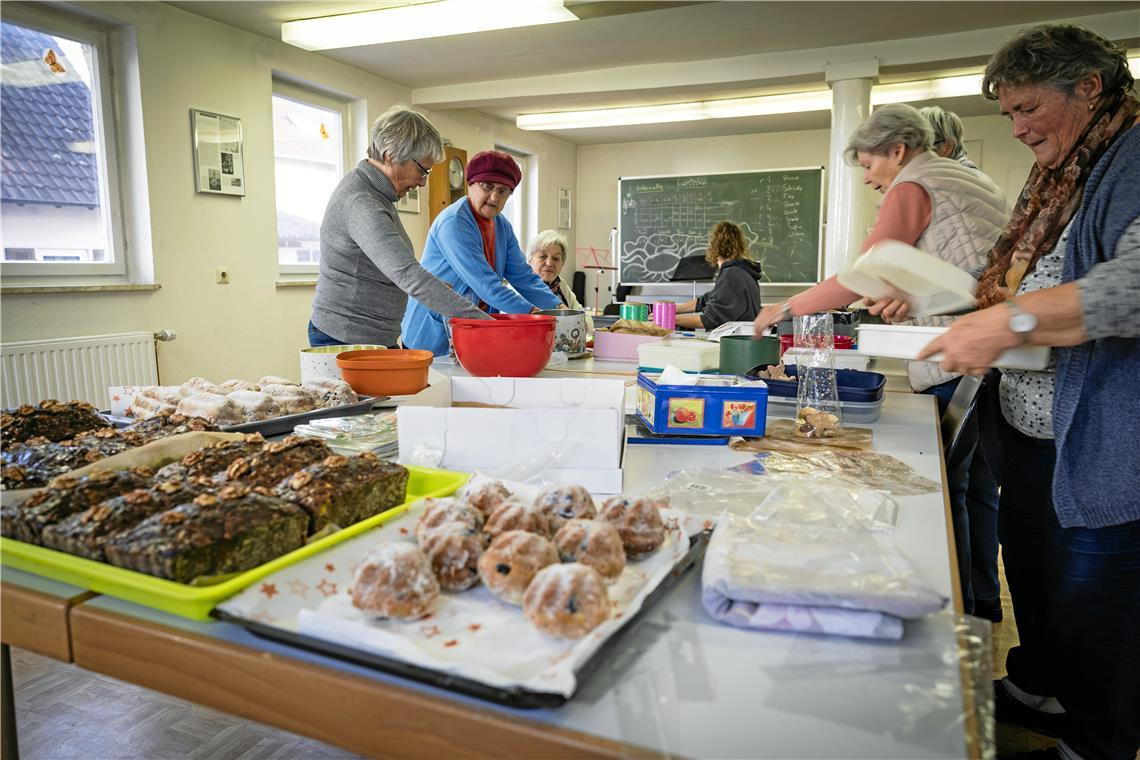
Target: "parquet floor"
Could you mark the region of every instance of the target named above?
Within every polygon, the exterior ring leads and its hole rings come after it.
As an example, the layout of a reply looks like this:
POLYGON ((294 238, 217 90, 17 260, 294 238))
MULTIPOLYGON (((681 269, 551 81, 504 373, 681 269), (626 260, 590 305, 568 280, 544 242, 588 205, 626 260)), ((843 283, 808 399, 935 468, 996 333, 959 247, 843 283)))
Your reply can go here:
POLYGON ((195 760, 199 758, 223 758, 227 760, 252 760, 350 758, 359 757, 333 746, 219 712, 21 650, 11 650, 21 759, 28 760, 110 760, 142 758, 149 760, 195 760))

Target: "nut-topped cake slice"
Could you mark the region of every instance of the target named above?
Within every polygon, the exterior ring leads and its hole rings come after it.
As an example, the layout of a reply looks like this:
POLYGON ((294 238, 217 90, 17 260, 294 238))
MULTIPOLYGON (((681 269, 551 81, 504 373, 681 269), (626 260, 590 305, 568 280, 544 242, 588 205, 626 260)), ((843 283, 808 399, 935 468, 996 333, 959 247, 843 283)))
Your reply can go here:
POLYGON ((103 545, 107 560, 114 565, 187 584, 199 577, 241 572, 257 566, 302 546, 305 541, 309 519, 307 513, 295 505, 255 492, 247 486, 232 484, 222 488, 215 494, 200 494, 193 500, 147 518, 133 528, 112 537, 103 545))
POLYGON ((225 480, 241 482, 249 486, 275 487, 283 479, 310 465, 315 464, 334 454, 325 443, 319 440, 290 435, 279 441, 274 441, 264 445, 258 453, 234 460, 224 473, 217 474, 215 478, 220 481, 225 480))
POLYGON ((304 468, 279 482, 273 491, 275 495, 299 505, 310 514, 310 532, 317 532, 329 524, 346 527, 405 502, 408 477, 408 470, 402 466, 384 461, 368 452, 350 458, 334 454, 317 463, 304 468))
POLYGON ((266 444, 265 440, 259 433, 247 434, 240 440, 221 441, 189 453, 179 461, 165 466, 156 473, 156 479, 161 481, 176 480, 205 476, 213 476, 224 471, 237 459, 258 454, 266 444))
POLYGON ((2 532, 4 536, 35 544, 41 543, 41 534, 47 526, 56 523, 69 516, 83 511, 105 500, 148 485, 154 472, 145 468, 136 468, 128 470, 97 470, 82 478, 62 476, 55 479, 43 490, 33 494, 21 502, 2 510, 2 532))

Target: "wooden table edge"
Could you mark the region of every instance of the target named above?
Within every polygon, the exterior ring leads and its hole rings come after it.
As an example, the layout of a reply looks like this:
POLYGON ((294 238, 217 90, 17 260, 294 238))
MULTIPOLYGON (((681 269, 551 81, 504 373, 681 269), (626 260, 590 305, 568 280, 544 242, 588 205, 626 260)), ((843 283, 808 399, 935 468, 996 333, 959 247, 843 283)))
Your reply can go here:
POLYGON ((82 604, 71 611, 72 649, 75 663, 80 667, 366 755, 439 757, 516 756, 552 758, 571 757, 650 757, 656 752, 558 727, 520 719, 282 655, 257 650, 82 604))
POLYGON ((70 611, 72 607, 95 596, 94 592, 84 591, 70 597, 57 596, 9 582, 0 581, 0 639, 6 645, 25 650, 66 663, 72 662, 70 623, 70 611))

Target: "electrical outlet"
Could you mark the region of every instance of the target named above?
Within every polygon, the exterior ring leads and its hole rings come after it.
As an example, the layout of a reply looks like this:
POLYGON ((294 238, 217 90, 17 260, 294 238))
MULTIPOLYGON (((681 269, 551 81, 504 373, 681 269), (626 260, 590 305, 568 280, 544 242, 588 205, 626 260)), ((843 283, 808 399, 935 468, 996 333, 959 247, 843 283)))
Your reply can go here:
POLYGON ((229 271, 227 267, 220 267, 216 269, 216 284, 228 285, 230 281, 229 271))

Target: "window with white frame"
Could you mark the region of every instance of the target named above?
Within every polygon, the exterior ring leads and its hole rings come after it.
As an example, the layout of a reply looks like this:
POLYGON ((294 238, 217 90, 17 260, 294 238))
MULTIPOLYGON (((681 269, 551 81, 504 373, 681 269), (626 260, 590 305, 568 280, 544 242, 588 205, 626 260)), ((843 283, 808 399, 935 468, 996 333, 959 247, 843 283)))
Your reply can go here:
POLYGON ((4 52, 0 82, 0 143, 3 159, 0 169, 0 225, 4 229, 0 261, 4 276, 81 275, 123 275, 126 271, 112 104, 112 92, 107 35, 101 30, 70 18, 35 8, 12 14, 7 7, 0 23, 0 45, 4 52))
POLYGON ((503 208, 503 214, 511 224, 518 239, 520 247, 525 251, 530 231, 526 229, 526 196, 529 189, 527 182, 530 176, 529 171, 529 156, 497 145, 495 149, 512 156, 520 168, 523 181, 514 193, 512 192, 503 208))
POLYGON ((278 253, 279 269, 286 273, 317 273, 320 256, 320 227, 329 198, 345 173, 348 160, 348 103, 334 98, 280 81, 275 81, 272 101, 274 142, 278 253))

